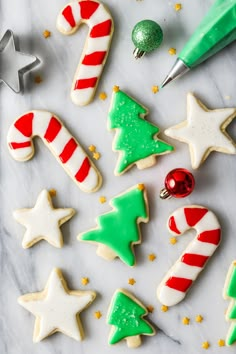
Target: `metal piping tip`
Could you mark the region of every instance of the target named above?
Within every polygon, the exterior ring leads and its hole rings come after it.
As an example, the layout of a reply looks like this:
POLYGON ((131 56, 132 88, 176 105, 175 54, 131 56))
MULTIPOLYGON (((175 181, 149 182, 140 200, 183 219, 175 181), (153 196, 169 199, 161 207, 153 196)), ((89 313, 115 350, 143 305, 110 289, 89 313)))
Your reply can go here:
POLYGON ((164 80, 161 85, 161 88, 163 88, 169 83, 172 81, 172 78, 168 75, 164 80))
POLYGON ((191 69, 182 61, 182 60, 178 58, 175 63, 170 72, 165 79, 161 85, 161 88, 165 87, 167 84, 174 80, 183 75, 191 69))

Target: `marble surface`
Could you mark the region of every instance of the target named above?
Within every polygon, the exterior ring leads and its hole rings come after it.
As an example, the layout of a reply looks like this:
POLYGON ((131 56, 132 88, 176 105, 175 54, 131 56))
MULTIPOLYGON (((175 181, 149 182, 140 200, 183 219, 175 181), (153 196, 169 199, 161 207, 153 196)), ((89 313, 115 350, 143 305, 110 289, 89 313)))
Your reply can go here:
MULTIPOLYGON (((179 51, 213 1, 209 0, 181 0, 184 9, 177 13, 173 10, 174 1, 150 0, 105 0, 113 15, 116 29, 109 58, 94 101, 88 107, 78 108, 70 101, 69 92, 72 79, 87 33, 86 25, 71 37, 62 36, 55 28, 56 17, 62 7, 66 4, 65 0, 52 1, 2 0, 0 6, 1 19, 0 28, 1 35, 10 27, 20 39, 21 50, 38 56, 42 61, 41 65, 25 78, 25 95, 16 95, 1 84, 0 91, 0 107, 1 177, 0 190, 1 202, 0 225, 1 229, 0 246, 0 272, 1 280, 0 303, 0 354, 103 353, 131 353, 124 341, 110 348, 106 342, 110 328, 105 321, 106 313, 110 299, 116 288, 123 287, 131 291, 146 304, 152 304, 156 310, 148 317, 157 329, 157 336, 143 338, 143 345, 135 353, 150 354, 154 352, 161 354, 202 353, 201 342, 210 341, 209 353, 233 353, 235 348, 218 348, 217 339, 225 338, 229 325, 225 322, 224 313, 229 303, 222 298, 222 290, 228 267, 236 257, 235 234, 235 156, 212 153, 203 166, 195 173, 196 187, 192 195, 184 200, 161 201, 158 196, 165 176, 171 169, 181 166, 191 169, 189 152, 187 146, 165 137, 166 141, 173 142, 176 148, 175 153, 158 158, 156 166, 139 172, 135 167, 121 177, 115 177, 113 173, 117 156, 111 149, 113 135, 105 129, 112 88, 116 84, 143 103, 150 111, 148 119, 164 129, 186 118, 186 93, 192 90, 209 108, 236 107, 236 83, 235 78, 236 56, 236 45, 232 45, 204 64, 155 95, 151 91, 152 85, 159 85, 176 58, 168 54, 168 49, 173 46, 179 51), (31 109, 45 109, 53 112, 61 118, 85 148, 94 143, 103 157, 96 163, 105 179, 101 190, 93 194, 84 194, 64 172, 50 152, 38 138, 35 142, 36 153, 33 159, 25 163, 15 162, 9 154, 6 142, 8 128, 16 117, 31 109), (166 314, 160 311, 161 306, 156 297, 156 289, 163 276, 195 234, 184 235, 175 246, 170 245, 166 224, 169 214, 177 208, 188 204, 199 204, 211 208, 218 216, 223 229, 222 244, 183 302, 173 307, 166 314), (96 225, 94 220, 97 215, 110 210, 108 203, 100 205, 98 196, 105 195, 108 199, 139 182, 146 182, 150 204, 150 222, 142 227, 143 241, 141 246, 135 247, 137 267, 129 268, 118 260, 109 263, 95 255, 96 247, 76 240, 77 234, 96 225), (85 331, 86 339, 80 343, 62 334, 56 334, 38 344, 32 344, 34 317, 17 304, 17 297, 21 294, 43 290, 51 270, 55 267, 61 267, 71 289, 83 288, 81 278, 85 276, 91 280, 86 288, 97 291, 97 299, 81 316, 85 331), (39 193, 43 188, 56 189, 55 206, 75 208, 77 212, 71 221, 63 225, 64 245, 63 249, 56 249, 44 241, 25 251, 21 246, 24 228, 11 217, 14 209, 33 206, 39 193), (165 39, 161 48, 139 61, 135 61, 132 55, 133 47, 130 37, 133 26, 141 19, 151 18, 162 25, 165 39), (97 94, 104 90, 108 95, 107 101, 100 101, 97 94), (46 28, 52 32, 52 36, 46 40, 41 34, 46 28), (182 325, 181 320, 185 315, 192 320, 189 326, 182 325), (199 313, 205 318, 201 324, 195 323, 194 318, 199 313), (99 321, 94 318, 93 313, 99 309, 103 315, 99 321), (147 259, 149 253, 154 253, 158 256, 153 263, 147 259), (135 277, 136 283, 133 287, 126 283, 129 277, 135 277), (43 81, 39 84, 34 83, 35 75, 40 75, 43 81)), ((236 139, 235 122, 229 128, 230 134, 236 139)))

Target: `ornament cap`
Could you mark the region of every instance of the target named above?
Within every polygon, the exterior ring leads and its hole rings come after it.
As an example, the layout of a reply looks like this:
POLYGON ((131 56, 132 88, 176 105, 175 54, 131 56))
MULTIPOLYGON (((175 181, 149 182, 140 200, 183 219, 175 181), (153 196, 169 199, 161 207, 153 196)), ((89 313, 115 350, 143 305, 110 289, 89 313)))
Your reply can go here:
POLYGON ((171 195, 166 188, 163 188, 160 192, 159 197, 164 200, 165 199, 169 199, 173 197, 171 195))
POLYGON ((146 53, 146 52, 139 49, 140 48, 135 48, 133 52, 133 54, 135 58, 135 59, 139 59, 143 57, 146 53))

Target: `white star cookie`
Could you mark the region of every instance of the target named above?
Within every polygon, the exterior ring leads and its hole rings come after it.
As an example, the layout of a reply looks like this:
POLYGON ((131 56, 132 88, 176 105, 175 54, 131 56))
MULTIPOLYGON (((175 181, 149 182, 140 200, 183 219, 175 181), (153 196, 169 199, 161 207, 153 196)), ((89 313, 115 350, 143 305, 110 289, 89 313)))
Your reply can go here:
POLYGON ((197 169, 207 158, 212 151, 216 151, 231 154, 236 154, 236 145, 229 135, 225 131, 227 127, 236 116, 236 108, 230 108, 210 110, 199 100, 192 94, 188 92, 187 99, 187 119, 179 124, 169 128, 165 132, 166 135, 183 142, 189 144, 191 158, 192 168, 197 169))
POLYGON ((33 342, 38 342, 56 332, 61 332, 79 341, 83 339, 84 335, 82 325, 80 321, 79 314, 82 310, 89 306, 96 297, 96 293, 92 291, 69 290, 65 280, 60 269, 55 268, 51 273, 46 286, 42 292, 32 293, 26 294, 18 298, 18 303, 30 312, 36 316, 33 338, 33 342))
POLYGON ((15 210, 13 213, 14 218, 21 224, 26 227, 26 231, 23 238, 22 244, 23 248, 28 248, 32 246, 39 241, 43 239, 50 243, 52 245, 59 248, 63 246, 63 239, 62 234, 60 230, 60 226, 68 220, 75 214, 75 210, 71 208, 61 208, 56 209, 53 207, 52 200, 50 194, 47 190, 42 190, 37 199, 36 203, 34 207, 30 209, 23 209, 15 210))

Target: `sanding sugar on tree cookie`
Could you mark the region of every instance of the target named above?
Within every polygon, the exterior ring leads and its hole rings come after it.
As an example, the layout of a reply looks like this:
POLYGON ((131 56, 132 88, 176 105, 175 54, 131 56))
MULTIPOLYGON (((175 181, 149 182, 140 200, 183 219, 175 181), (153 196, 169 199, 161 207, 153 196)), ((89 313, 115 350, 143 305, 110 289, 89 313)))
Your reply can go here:
POLYGON ((223 296, 226 300, 231 299, 231 302, 225 314, 225 320, 231 323, 226 339, 226 346, 230 346, 236 342, 236 261, 233 261, 228 271, 223 292, 223 296))
POLYGON ((98 244, 97 254, 107 260, 112 260, 117 257, 118 257, 125 263, 130 266, 135 266, 135 257, 133 249, 133 245, 141 243, 141 238, 139 226, 141 222, 149 222, 148 204, 146 190, 144 184, 139 184, 123 193, 113 198, 110 203, 113 210, 97 217, 97 228, 92 229, 79 235, 78 239, 82 241, 86 241, 98 244))
POLYGON ((116 130, 116 134, 113 143, 113 151, 119 151, 119 157, 114 173, 118 176, 122 174, 132 167, 135 163, 139 169, 144 169, 152 166, 156 164, 156 156, 166 154, 174 150, 173 146, 172 146, 157 138, 159 131, 158 127, 143 118, 148 114, 148 110, 124 92, 119 90, 119 86, 115 86, 113 90, 113 96, 108 117, 108 130, 116 130))

